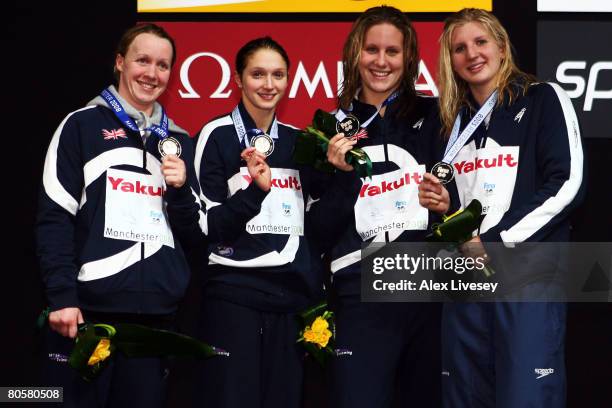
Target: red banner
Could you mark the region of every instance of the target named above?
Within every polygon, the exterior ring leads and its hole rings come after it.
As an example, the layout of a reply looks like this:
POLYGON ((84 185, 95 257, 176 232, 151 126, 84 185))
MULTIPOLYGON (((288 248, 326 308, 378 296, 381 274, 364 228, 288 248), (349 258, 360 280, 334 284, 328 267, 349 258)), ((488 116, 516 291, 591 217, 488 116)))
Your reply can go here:
MULTIPOLYGON (((217 116, 231 111, 240 99, 240 93, 234 81, 234 59, 239 48, 251 39, 268 35, 280 43, 286 50, 291 60, 289 83, 285 96, 278 109, 278 117, 283 122, 302 127, 309 123, 316 108, 331 110, 335 107, 338 86, 342 79, 341 50, 352 23, 274 23, 220 23, 164 22, 159 24, 164 27, 175 40, 177 45, 177 59, 168 89, 160 101, 174 120, 193 135, 207 122, 217 116)), ((421 61, 421 73, 417 82, 417 89, 429 94, 437 95, 435 80, 438 55, 438 41, 443 25, 437 22, 414 22, 418 35, 421 61)))

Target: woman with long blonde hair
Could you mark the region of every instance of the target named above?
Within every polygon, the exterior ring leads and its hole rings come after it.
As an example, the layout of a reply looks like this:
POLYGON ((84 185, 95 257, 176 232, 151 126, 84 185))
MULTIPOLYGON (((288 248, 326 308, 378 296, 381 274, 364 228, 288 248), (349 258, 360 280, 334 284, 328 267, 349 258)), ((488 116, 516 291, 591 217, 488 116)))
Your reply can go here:
POLYGON ((441 39, 439 75, 440 113, 443 137, 448 140, 447 153, 443 159, 452 169, 458 193, 456 206, 466 207, 473 198, 482 202, 484 218, 480 228, 470 244, 470 254, 488 259, 496 274, 493 278, 499 283, 500 301, 483 303, 450 303, 444 305, 442 374, 444 405, 448 407, 565 407, 565 369, 564 365, 565 303, 545 302, 559 294, 555 266, 562 254, 556 249, 542 245, 528 252, 517 248, 531 248, 526 244, 510 250, 509 261, 500 262, 498 246, 510 248, 529 242, 569 242, 569 215, 581 196, 583 160, 579 127, 570 99, 558 85, 551 83, 537 83, 534 77, 519 70, 514 62, 508 34, 495 16, 481 9, 464 9, 447 18, 441 39), (511 298, 522 302, 508 302, 511 298))

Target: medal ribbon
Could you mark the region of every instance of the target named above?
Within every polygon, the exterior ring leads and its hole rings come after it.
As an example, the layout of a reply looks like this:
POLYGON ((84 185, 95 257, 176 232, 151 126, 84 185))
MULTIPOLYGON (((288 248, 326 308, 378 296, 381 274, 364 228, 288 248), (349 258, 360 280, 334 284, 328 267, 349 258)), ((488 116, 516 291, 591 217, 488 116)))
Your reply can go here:
POLYGON ((118 119, 127 127, 131 130, 136 132, 145 131, 149 131, 157 135, 162 140, 168 137, 168 118, 162 106, 160 125, 153 124, 149 127, 141 130, 136 124, 133 119, 129 117, 119 101, 108 89, 104 89, 101 94, 118 119))
MULTIPOLYGON (((250 137, 265 133, 263 130, 255 128, 246 130, 245 126, 240 113, 238 105, 233 110, 231 114, 235 129, 237 133, 239 142, 240 143, 247 147, 250 146, 250 137)), ((271 128, 270 135, 273 139, 278 139, 278 123, 275 115, 271 128)))
MULTIPOLYGON (((384 107, 388 105, 396 99, 399 95, 399 91, 395 91, 384 100, 377 108, 376 112, 368 119, 359 126, 364 129, 370 124, 379 113, 382 109, 384 107)), ((340 107, 335 114, 335 118, 340 122, 344 120, 347 116, 343 110, 340 107)), ((352 110, 352 103, 348 110, 350 113, 352 110)))
POLYGON ((478 127, 492 111, 497 101, 498 90, 495 90, 487 99, 483 105, 461 133, 460 135, 459 132, 461 121, 461 112, 459 112, 455 121, 453 127, 445 152, 442 162, 450 164, 460 150, 478 127))

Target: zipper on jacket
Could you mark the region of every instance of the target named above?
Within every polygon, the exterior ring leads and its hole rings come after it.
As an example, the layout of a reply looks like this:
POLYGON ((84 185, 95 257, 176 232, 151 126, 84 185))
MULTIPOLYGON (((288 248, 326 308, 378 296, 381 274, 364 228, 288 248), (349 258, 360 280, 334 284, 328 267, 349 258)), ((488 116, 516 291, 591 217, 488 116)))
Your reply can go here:
MULTIPOLYGON (((145 258, 145 243, 141 241, 141 260, 138 266, 139 279, 140 289, 139 293, 140 293, 139 297, 138 314, 142 313, 143 309, 142 298, 142 294, 144 291, 144 281, 143 262, 145 258)), ((146 154, 147 153, 146 146, 146 141, 148 139, 143 139, 141 135, 141 140, 143 152, 143 164, 142 169, 146 170, 147 161, 146 154)))

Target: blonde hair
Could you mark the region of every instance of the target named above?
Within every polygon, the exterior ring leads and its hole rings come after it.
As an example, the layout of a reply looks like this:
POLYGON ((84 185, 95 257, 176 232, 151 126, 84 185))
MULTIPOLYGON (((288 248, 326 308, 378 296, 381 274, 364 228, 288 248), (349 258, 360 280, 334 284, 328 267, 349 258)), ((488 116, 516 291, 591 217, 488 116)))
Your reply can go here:
POLYGON ((393 25, 402 33, 403 37, 404 70, 399 88, 402 92, 399 97, 399 101, 404 109, 400 109, 400 114, 408 112, 411 108, 416 99, 415 83, 418 73, 419 58, 416 32, 407 16, 399 10, 393 7, 385 5, 371 8, 362 13, 355 22, 350 33, 347 38, 343 50, 343 71, 344 77, 338 101, 339 108, 348 109, 357 91, 362 85, 359 70, 359 64, 363 45, 367 31, 373 26, 385 23, 393 25))
POLYGON ((454 72, 452 64, 452 37, 455 29, 468 23, 473 22, 480 23, 501 49, 503 56, 496 78, 496 87, 498 91, 498 100, 496 104, 500 105, 507 97, 508 103, 512 103, 518 95, 512 84, 519 85, 521 96, 525 93, 528 87, 536 81, 535 77, 521 71, 515 64, 512 52, 512 46, 507 32, 496 17, 485 10, 472 8, 465 8, 445 19, 444 32, 440 39, 440 50, 438 74, 440 115, 442 124, 442 134, 447 138, 452 129, 456 116, 463 106, 471 106, 468 99, 469 91, 468 84, 454 72))

